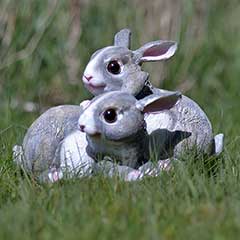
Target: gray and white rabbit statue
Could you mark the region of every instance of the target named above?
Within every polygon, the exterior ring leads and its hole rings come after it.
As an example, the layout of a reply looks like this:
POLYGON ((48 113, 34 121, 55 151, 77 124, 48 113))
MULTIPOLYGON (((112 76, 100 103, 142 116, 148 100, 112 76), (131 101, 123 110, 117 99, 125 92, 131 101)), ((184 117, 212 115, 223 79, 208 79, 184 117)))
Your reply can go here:
MULTIPOLYGON (((86 152, 85 148, 87 144, 85 133, 80 133, 77 129, 77 121, 82 110, 88 106, 89 102, 88 100, 81 103, 80 106, 68 105, 51 108, 37 119, 28 130, 24 138, 23 146, 13 146, 14 160, 28 171, 43 178, 61 178, 63 174, 61 170, 72 173, 80 173, 80 176, 89 175, 93 160, 86 152), (52 166, 56 163, 62 167, 58 171, 52 166), (73 139, 78 142, 74 145, 73 139)), ((163 95, 172 93, 168 91, 154 88, 147 84, 149 75, 141 69, 142 63, 146 61, 158 61, 167 59, 174 55, 177 48, 177 43, 170 41, 161 41, 151 42, 147 44, 135 51, 129 50, 130 42, 130 31, 125 28, 115 35, 114 46, 110 46, 99 50, 93 54, 84 72, 83 78, 84 84, 89 91, 95 95, 107 92, 118 90, 132 94, 138 99, 142 99, 153 94, 163 95)), ((211 124, 205 114, 197 104, 187 97, 183 96, 182 101, 170 110, 145 114, 145 119, 147 126, 147 130, 151 137, 152 145, 157 147, 153 150, 160 154, 158 159, 166 159, 173 156, 177 157, 185 152, 186 148, 191 148, 196 145, 199 151, 217 155, 221 153, 223 146, 223 135, 219 134, 213 139, 211 124)))
MULTIPOLYGON (((181 101, 181 94, 177 92, 166 93, 161 95, 157 94, 153 94, 140 100, 138 100, 129 93, 121 91, 112 91, 100 95, 94 98, 82 113, 78 121, 79 130, 87 134, 87 142, 86 153, 94 160, 91 164, 92 170, 96 169, 100 169, 109 176, 116 175, 120 176, 125 180, 133 180, 140 179, 146 175, 157 175, 161 170, 166 162, 160 161, 150 167, 148 163, 150 158, 149 145, 150 137, 146 130, 146 123, 144 119, 144 114, 157 111, 164 111, 172 108, 175 104, 178 105, 181 101)), ((77 131, 66 138, 62 145, 62 150, 66 153, 70 148, 73 153, 79 151, 76 149, 78 142, 79 132, 77 131)), ((58 169, 60 165, 53 166, 58 169)), ((80 156, 78 163, 82 161, 80 156)))

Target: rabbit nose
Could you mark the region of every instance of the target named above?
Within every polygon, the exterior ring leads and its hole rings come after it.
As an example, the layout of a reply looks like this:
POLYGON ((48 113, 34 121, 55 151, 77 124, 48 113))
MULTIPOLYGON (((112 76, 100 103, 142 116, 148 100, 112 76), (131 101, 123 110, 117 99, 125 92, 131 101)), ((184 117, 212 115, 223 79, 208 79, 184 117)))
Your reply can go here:
POLYGON ((87 81, 90 81, 93 77, 90 75, 86 76, 85 74, 84 77, 87 81))
POLYGON ((84 132, 85 126, 83 125, 79 125, 79 130, 82 132, 84 132))

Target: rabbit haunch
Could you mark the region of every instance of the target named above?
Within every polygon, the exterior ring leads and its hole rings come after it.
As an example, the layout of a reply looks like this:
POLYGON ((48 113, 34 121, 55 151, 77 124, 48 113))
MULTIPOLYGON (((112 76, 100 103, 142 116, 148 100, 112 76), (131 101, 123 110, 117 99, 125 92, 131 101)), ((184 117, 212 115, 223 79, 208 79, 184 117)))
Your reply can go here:
MULTIPOLYGON (((92 56, 84 72, 83 81, 87 89, 95 95, 108 91, 119 90, 127 92, 133 95, 138 99, 142 99, 152 94, 164 94, 169 91, 152 87, 148 82, 149 74, 141 69, 143 62, 159 61, 168 59, 174 55, 177 49, 177 43, 173 41, 155 41, 147 43, 135 51, 130 50, 130 36, 131 32, 127 29, 123 29, 115 35, 115 45, 103 48, 95 52, 92 56), (114 72, 107 66, 115 64, 114 72), (97 86, 105 86, 100 88, 97 86)), ((173 151, 175 156, 183 155, 187 149, 197 148, 201 152, 212 154, 218 154, 222 152, 223 146, 223 134, 219 134, 214 138, 211 124, 203 110, 190 98, 183 96, 182 101, 176 106, 169 111, 146 115, 147 130, 149 134, 153 134, 157 137, 158 133, 165 129, 170 141, 175 142, 176 146, 173 151), (168 132, 176 132, 173 134, 168 132)))
POLYGON ((58 149, 61 144, 61 141, 72 132, 77 131, 77 124, 82 107, 75 105, 64 105, 51 108, 45 112, 38 118, 32 123, 24 137, 22 146, 15 146, 13 150, 14 152, 14 159, 17 164, 21 165, 24 169, 37 175, 42 173, 50 167, 54 161, 59 161, 59 154, 58 149))
POLYGON ((113 91, 94 98, 90 105, 88 105, 81 115, 78 122, 79 124, 80 130, 86 133, 88 143, 87 150, 88 154, 96 160, 100 160, 105 157, 109 157, 117 161, 119 164, 128 166, 133 168, 137 168, 149 160, 149 137, 145 129, 144 112, 161 111, 172 108, 178 101, 181 95, 177 92, 163 95, 152 95, 143 99, 138 101, 131 94, 120 91, 113 91), (106 111, 115 111, 116 117, 110 121, 106 115, 106 111))

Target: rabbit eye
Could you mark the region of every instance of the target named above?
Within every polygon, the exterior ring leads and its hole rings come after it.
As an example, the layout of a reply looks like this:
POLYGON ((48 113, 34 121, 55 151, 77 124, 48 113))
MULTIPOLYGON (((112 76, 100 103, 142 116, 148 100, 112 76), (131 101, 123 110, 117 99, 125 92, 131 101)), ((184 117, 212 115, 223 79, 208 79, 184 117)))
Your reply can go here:
POLYGON ((121 66, 117 60, 113 60, 109 62, 107 68, 108 71, 113 74, 119 74, 121 71, 121 66))
POLYGON ((116 122, 117 118, 117 114, 115 109, 107 109, 103 114, 103 116, 106 122, 111 123, 112 123, 116 122))

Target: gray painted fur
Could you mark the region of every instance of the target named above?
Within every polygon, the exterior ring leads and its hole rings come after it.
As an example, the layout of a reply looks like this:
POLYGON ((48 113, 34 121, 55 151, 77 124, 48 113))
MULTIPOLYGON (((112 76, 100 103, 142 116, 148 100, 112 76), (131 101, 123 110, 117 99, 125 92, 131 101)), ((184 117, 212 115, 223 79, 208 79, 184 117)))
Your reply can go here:
POLYGON ((29 128, 24 138, 22 146, 15 146, 14 157, 15 161, 20 165, 27 171, 38 175, 46 170, 51 166, 53 162, 59 159, 59 154, 57 150, 64 138, 77 129, 77 125, 79 117, 81 110, 81 106, 69 105, 64 105, 51 108, 44 113, 38 118, 37 118, 29 128))
POLYGON ((128 48, 130 48, 131 44, 131 31, 128 29, 123 29, 121 30, 117 33, 115 34, 114 41, 114 45, 116 46, 120 46, 128 48))

